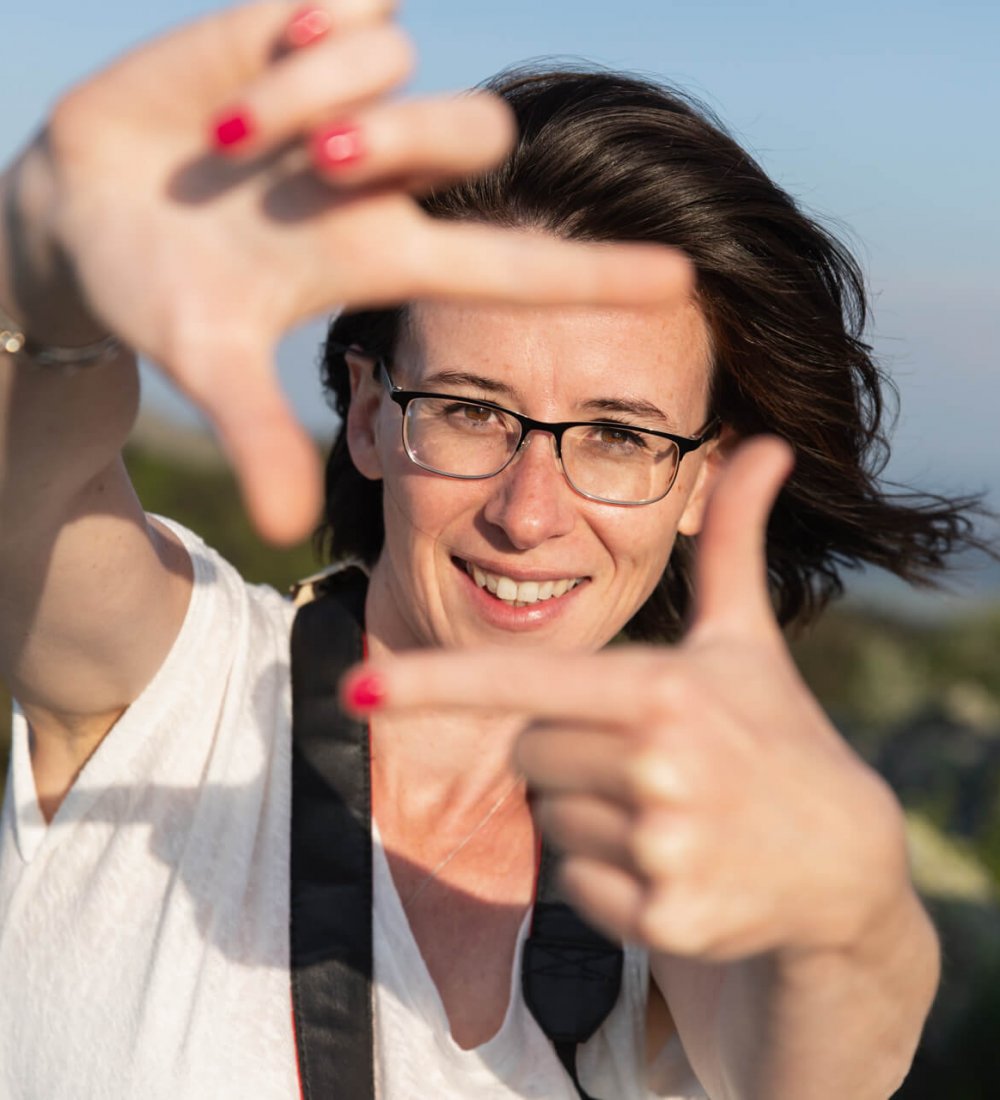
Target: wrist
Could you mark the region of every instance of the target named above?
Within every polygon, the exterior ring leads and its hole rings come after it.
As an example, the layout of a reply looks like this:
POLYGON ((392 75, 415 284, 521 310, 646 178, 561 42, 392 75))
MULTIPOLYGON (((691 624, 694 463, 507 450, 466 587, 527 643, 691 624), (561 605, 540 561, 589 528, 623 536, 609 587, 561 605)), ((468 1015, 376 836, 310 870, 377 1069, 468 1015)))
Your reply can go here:
POLYGON ((85 348, 107 339, 109 330, 93 315, 78 283, 71 260, 57 239, 57 187, 44 133, 37 136, 0 178, 0 307, 14 327, 24 333, 28 347, 85 348))
POLYGON ((855 938, 836 947, 824 946, 812 948, 797 947, 777 950, 774 955, 775 974, 790 984, 808 984, 832 968, 843 968, 871 974, 880 972, 905 974, 912 990, 922 990, 917 1000, 925 999, 928 1007, 933 997, 940 974, 940 946, 934 925, 910 882, 902 884, 894 902, 886 905, 860 930, 855 938))

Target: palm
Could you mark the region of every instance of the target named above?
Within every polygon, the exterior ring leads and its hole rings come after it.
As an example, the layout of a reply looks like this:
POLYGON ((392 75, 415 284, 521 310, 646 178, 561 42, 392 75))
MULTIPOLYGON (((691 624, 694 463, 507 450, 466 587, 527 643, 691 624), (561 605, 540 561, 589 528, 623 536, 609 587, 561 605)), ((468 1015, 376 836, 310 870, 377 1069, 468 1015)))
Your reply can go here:
POLYGON ((278 57, 276 50, 291 10, 285 3, 263 3, 218 14, 141 48, 66 97, 53 115, 45 143, 53 177, 56 239, 71 261, 89 306, 108 327, 162 368, 210 417, 238 470, 252 515, 263 533, 282 540, 303 535, 312 522, 320 492, 317 459, 279 392, 272 365, 273 347, 287 327, 336 305, 381 304, 419 297, 453 296, 517 301, 640 304, 688 292, 688 264, 664 250, 625 245, 600 248, 478 226, 434 223, 421 213, 405 184, 423 185, 482 170, 502 157, 511 139, 509 114, 490 96, 397 103, 385 99, 409 68, 408 46, 374 0, 371 9, 321 45, 278 57), (334 189, 313 168, 304 140, 323 120, 345 114, 396 136, 369 157, 361 177, 334 189), (211 150, 207 135, 213 116, 250 95, 271 126, 247 157, 221 157, 211 150))
POLYGON ((337 199, 332 191, 308 171, 304 152, 298 146, 247 165, 210 155, 206 143, 208 122, 216 106, 228 103, 255 73, 256 58, 245 58, 243 64, 193 63, 193 59, 226 57, 226 26, 257 12, 253 8, 206 21, 141 50, 69 98, 52 121, 51 140, 62 167, 67 204, 60 228, 75 256, 87 296, 100 315, 121 337, 197 389, 197 375, 187 377, 186 362, 204 340, 215 346, 234 340, 269 348, 286 327, 335 303, 393 297, 402 282, 395 257, 406 254, 407 239, 422 227, 411 197, 399 191, 337 199), (154 85, 147 76, 150 70, 160 74, 154 85))

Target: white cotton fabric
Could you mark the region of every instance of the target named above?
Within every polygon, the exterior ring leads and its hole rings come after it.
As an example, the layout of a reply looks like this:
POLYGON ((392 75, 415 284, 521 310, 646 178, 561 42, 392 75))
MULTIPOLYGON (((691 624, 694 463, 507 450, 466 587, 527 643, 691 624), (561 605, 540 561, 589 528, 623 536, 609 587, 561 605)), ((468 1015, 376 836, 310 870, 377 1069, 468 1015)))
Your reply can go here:
MULTIPOLYGON (((30 761, 27 723, 15 705, 11 768, 0 826, 0 1100, 292 1100, 299 1095, 288 972, 288 912, 291 701, 288 652, 293 606, 271 589, 246 585, 233 568, 188 531, 171 523, 192 557, 196 584, 181 631, 162 668, 92 755, 50 825, 38 808, 30 761)), ((512 975, 512 1000, 501 1030, 487 1044, 465 1052, 452 1041, 442 1005, 417 948, 375 835, 375 1012, 379 1100, 577 1099, 557 1058, 524 1005, 512 975)), ((647 966, 643 952, 628 949, 623 994, 613 1014, 580 1054, 583 1082, 601 1100, 704 1099, 676 1039, 657 1063, 655 1093, 641 1084, 647 966)))
MULTIPOLYGON (((374 939, 375 976, 377 984, 376 1029, 378 1048, 377 1075, 385 1097, 496 1100, 580 1100, 549 1042, 527 1008, 520 993, 521 957, 530 914, 526 915, 519 932, 512 974, 508 1008, 500 1029, 489 1041, 471 1050, 461 1049, 451 1036, 446 1011, 414 939, 375 828, 374 867, 374 939)), ((693 1076, 677 1039, 669 1043, 654 1068, 657 1090, 644 1085, 645 1011, 648 971, 646 952, 626 947, 622 996, 604 1025, 578 1052, 578 1072, 586 1091, 602 1100, 648 1100, 652 1097, 670 1097, 674 1100, 700 1100, 706 1096, 693 1076)))

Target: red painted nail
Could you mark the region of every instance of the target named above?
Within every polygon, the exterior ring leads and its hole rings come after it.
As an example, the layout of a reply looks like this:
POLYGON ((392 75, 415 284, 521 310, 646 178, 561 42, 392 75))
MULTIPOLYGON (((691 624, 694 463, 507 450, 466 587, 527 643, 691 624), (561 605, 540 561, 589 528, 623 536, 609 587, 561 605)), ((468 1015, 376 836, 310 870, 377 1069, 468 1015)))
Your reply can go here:
POLYGON ((332 21, 329 13, 323 9, 312 5, 305 5, 294 14, 285 31, 285 39, 288 45, 294 48, 305 47, 323 36, 331 29, 332 21))
POLYGON ((244 142, 252 135, 254 127, 249 113, 242 109, 221 117, 216 121, 213 132, 216 145, 221 148, 230 148, 244 142))
POLYGON ((385 700, 385 691, 380 678, 375 673, 367 673, 360 677, 351 684, 346 693, 346 701, 351 708, 358 711, 365 711, 377 709, 385 700))
POLYGON ((353 126, 339 125, 316 133, 312 140, 311 150, 314 163, 322 169, 335 170, 358 162, 365 153, 359 130, 353 126))

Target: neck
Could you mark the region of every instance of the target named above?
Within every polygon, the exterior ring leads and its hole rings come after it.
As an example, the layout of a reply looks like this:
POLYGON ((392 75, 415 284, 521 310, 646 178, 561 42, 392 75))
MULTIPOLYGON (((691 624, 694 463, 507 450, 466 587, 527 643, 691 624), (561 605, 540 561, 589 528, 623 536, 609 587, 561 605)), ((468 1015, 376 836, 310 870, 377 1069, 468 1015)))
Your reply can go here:
POLYGON ((399 718, 377 718, 372 721, 371 731, 374 808, 381 823, 388 813, 407 821, 411 827, 426 821, 429 827, 446 830, 482 813, 482 806, 511 785, 517 773, 512 761, 513 745, 524 723, 510 718, 428 711, 399 718))

